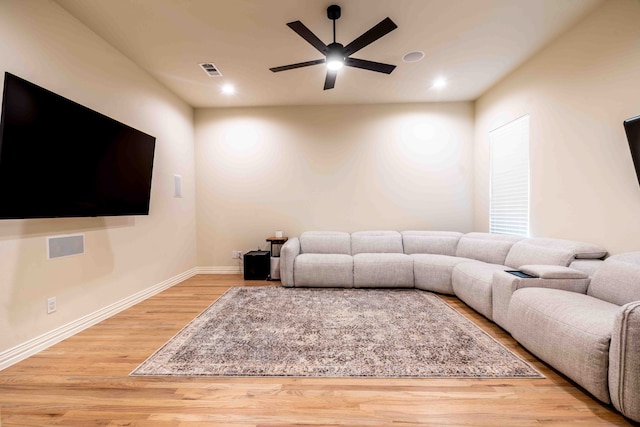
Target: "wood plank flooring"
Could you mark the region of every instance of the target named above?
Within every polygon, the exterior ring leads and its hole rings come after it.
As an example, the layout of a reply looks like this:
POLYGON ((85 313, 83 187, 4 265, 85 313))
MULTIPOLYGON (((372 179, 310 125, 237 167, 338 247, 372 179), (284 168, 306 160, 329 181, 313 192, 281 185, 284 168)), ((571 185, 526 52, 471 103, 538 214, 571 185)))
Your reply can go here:
POLYGON ((602 405, 528 353, 501 329, 478 314, 453 297, 442 298, 504 345, 531 363, 545 375, 545 379, 314 379, 288 378, 166 378, 128 377, 131 371, 231 286, 254 286, 279 285, 279 282, 243 281, 241 275, 198 275, 177 285, 36 355, 0 372, 0 426, 235 426, 453 426, 566 426, 633 425, 607 405, 602 405))

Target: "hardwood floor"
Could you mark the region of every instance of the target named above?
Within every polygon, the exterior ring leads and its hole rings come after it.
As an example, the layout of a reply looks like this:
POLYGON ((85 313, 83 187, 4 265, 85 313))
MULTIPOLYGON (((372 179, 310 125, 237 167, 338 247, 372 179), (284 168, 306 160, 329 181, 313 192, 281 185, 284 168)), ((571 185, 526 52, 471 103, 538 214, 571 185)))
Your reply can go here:
POLYGON ((279 282, 245 281, 238 275, 199 275, 185 281, 32 357, 0 372, 0 426, 250 426, 364 426, 403 425, 457 426, 614 425, 633 425, 608 406, 599 403, 525 351, 509 335, 453 297, 442 298, 504 345, 531 363, 545 375, 545 379, 327 379, 277 378, 166 378, 128 377, 131 371, 231 286, 279 285, 279 282))

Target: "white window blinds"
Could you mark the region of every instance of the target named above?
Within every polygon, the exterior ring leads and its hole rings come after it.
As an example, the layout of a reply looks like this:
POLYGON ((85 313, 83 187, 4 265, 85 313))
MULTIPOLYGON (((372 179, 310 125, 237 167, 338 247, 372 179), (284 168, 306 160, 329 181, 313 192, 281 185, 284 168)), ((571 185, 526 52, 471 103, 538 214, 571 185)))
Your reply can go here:
POLYGON ((491 157, 490 196, 490 233, 496 233, 517 235, 527 237, 529 233, 529 116, 526 115, 490 132, 491 157))

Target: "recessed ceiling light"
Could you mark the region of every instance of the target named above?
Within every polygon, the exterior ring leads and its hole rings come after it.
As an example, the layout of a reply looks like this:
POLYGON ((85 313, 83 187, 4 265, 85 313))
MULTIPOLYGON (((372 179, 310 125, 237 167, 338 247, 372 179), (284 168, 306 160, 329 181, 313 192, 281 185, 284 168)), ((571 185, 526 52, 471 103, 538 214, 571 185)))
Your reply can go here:
POLYGON ((412 52, 406 53, 402 58, 404 62, 417 62, 423 59, 425 55, 424 52, 420 51, 414 51, 412 52))
POLYGON ((231 95, 235 93, 235 88, 233 85, 229 84, 226 84, 222 86, 222 93, 226 95, 231 95))
POLYGON ((440 77, 435 80, 434 81, 432 87, 437 89, 444 88, 447 84, 446 78, 440 77))

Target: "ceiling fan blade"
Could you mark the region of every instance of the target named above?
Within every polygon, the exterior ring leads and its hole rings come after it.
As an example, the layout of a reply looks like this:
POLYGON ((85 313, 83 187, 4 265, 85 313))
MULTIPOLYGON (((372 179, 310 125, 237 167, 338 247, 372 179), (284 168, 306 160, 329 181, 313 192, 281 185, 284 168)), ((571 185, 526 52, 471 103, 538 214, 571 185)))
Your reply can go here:
POLYGON ((315 60, 309 61, 293 64, 282 66, 270 68, 271 72, 277 72, 294 69, 309 66, 321 64, 326 62, 326 59, 318 59, 320 60, 315 60))
POLYGON ((356 52, 387 34, 397 28, 397 26, 391 19, 387 17, 379 23, 357 38, 346 46, 345 45, 344 52, 345 56, 348 56, 356 52))
POLYGON ((326 78, 325 81, 324 90, 330 89, 334 88, 337 75, 337 70, 327 70, 326 78))
POLYGON ((300 21, 295 21, 286 24, 288 26, 320 52, 325 55, 327 54, 328 48, 327 46, 300 21))
POLYGON ((363 69, 382 73, 389 74, 397 67, 394 65, 387 64, 360 59, 354 58, 347 58, 344 65, 363 69))

